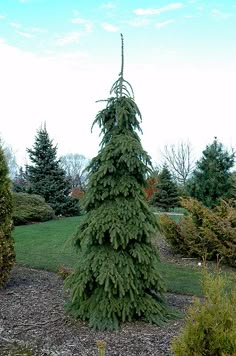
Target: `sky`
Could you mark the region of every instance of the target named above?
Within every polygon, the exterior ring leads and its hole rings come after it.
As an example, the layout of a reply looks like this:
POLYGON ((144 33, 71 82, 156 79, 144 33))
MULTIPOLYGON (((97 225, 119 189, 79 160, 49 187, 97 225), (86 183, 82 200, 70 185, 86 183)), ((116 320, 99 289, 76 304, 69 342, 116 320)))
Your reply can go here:
POLYGON ((100 140, 98 127, 91 132, 91 126, 96 115, 107 103, 97 101, 109 98, 111 85, 118 79, 121 63, 120 46, 120 32, 124 37, 124 47, 125 57, 124 78, 131 83, 135 96, 135 100, 142 114, 142 133, 141 138, 144 149, 150 154, 154 162, 158 164, 165 145, 176 145, 182 141, 190 143, 197 159, 205 147, 213 142, 215 136, 227 147, 235 147, 236 115, 236 0, 218 1, 185 0, 177 2, 158 0, 110 0, 0 0, 0 136, 12 148, 20 165, 27 162, 26 148, 32 148, 37 130, 45 123, 50 137, 57 146, 59 156, 69 153, 79 153, 91 158, 98 153, 100 140))

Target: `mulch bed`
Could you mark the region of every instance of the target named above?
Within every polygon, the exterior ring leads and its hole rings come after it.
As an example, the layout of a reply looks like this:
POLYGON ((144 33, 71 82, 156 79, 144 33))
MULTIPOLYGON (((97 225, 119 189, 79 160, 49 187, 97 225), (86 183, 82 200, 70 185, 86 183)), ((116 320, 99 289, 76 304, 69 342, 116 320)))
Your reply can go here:
MULTIPOLYGON (((184 320, 174 320, 161 327, 142 322, 128 323, 122 326, 120 332, 99 332, 90 329, 85 322, 71 320, 64 312, 64 306, 66 299, 66 293, 63 288, 63 279, 55 273, 20 267, 15 267, 11 278, 5 288, 0 291, 0 355, 30 355, 25 352, 19 353, 19 344, 24 351, 24 345, 34 348, 31 355, 83 355, 98 355, 96 340, 102 340, 106 341, 106 356, 120 356, 143 355, 148 356, 161 355, 166 356, 171 355, 170 348, 170 343, 174 336, 178 334, 184 320), (15 344, 18 351, 14 351, 15 344)), ((167 297, 169 304, 182 311, 191 303, 191 296, 177 295, 168 293, 167 297)))
MULTIPOLYGON (((4 289, 0 289, 0 355, 31 355, 35 356, 50 355, 59 355, 70 356, 74 355, 89 356, 98 355, 96 341, 101 340, 106 341, 106 356, 157 356, 168 356, 172 355, 170 348, 171 341, 180 331, 183 324, 183 319, 171 321, 161 327, 145 323, 141 321, 122 325, 118 332, 102 332, 91 330, 85 322, 75 321, 65 314, 64 306, 68 296, 63 286, 64 282, 58 274, 46 271, 32 269, 24 267, 17 266, 13 269, 11 278, 4 289)), ((193 300, 191 296, 167 293, 166 297, 169 304, 183 313, 193 300)), ((161 240, 159 245, 162 259, 176 264, 179 260, 171 252, 168 246, 161 240)))

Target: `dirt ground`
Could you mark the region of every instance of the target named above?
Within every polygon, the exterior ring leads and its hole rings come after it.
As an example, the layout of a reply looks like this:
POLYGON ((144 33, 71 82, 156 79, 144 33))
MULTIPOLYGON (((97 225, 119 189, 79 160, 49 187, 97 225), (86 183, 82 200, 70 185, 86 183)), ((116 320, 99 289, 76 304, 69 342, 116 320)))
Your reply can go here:
MULTIPOLYGON (((172 355, 170 349, 170 342, 179 332, 184 320, 173 320, 161 327, 141 322, 128 323, 123 325, 119 332, 99 332, 90 329, 85 322, 75 321, 65 314, 64 305, 68 296, 63 287, 63 281, 59 274, 17 266, 13 269, 11 277, 5 288, 0 290, 0 355, 20 355, 31 356, 54 355, 75 356, 98 355, 96 343, 100 339, 106 342, 106 356, 167 356, 172 355)), ((179 310, 184 312, 191 302, 191 296, 168 293, 166 297, 169 304, 179 310)), ((160 245, 161 258, 179 264, 183 262, 172 254, 167 245, 162 241, 160 245)), ((196 261, 189 260, 187 263, 196 265, 196 261)))

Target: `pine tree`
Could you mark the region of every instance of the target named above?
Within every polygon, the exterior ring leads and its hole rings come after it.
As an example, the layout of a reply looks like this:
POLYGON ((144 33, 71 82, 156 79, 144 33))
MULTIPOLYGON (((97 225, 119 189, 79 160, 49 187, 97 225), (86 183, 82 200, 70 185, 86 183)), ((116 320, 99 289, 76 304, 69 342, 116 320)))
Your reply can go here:
POLYGON ((159 181, 156 185, 156 190, 157 190, 154 194, 152 198, 152 203, 153 205, 166 211, 168 211, 172 208, 179 206, 178 188, 173 179, 169 170, 165 164, 158 176, 159 181))
POLYGON ((3 150, 0 145, 0 288, 6 282, 9 277, 12 267, 15 261, 14 241, 11 235, 12 230, 13 226, 12 219, 12 198, 11 191, 10 180, 8 176, 8 169, 3 150))
POLYGON ((57 158, 57 147, 53 145, 52 141, 50 139, 45 125, 44 128, 40 128, 37 132, 34 145, 32 149, 27 149, 32 165, 27 165, 26 169, 30 185, 29 192, 34 194, 41 195, 45 200, 54 210, 57 215, 71 216, 72 215, 79 215, 79 209, 78 202, 69 197, 70 188, 69 183, 66 179, 65 172, 60 166, 60 162, 57 158))
POLYGON ((111 96, 107 101, 106 107, 98 113, 93 124, 98 124, 103 135, 100 149, 97 156, 93 158, 89 166, 88 185, 84 200, 84 208, 87 213, 74 238, 74 245, 80 252, 75 270, 67 280, 65 285, 71 289, 71 299, 68 305, 68 310, 74 317, 89 321, 90 326, 101 330, 108 329, 117 329, 120 323, 141 318, 146 321, 160 324, 172 315, 165 302, 164 295, 165 287, 158 268, 159 255, 150 241, 157 231, 157 221, 155 216, 150 210, 145 200, 144 189, 146 175, 151 164, 149 155, 143 150, 139 137, 136 131, 140 129, 141 114, 133 98, 131 85, 123 78, 123 37, 122 39, 122 65, 119 77, 112 87, 111 96))
POLYGON ((227 150, 225 150, 222 144, 217 141, 217 138, 215 138, 212 144, 206 147, 202 154, 202 158, 196 163, 196 168, 193 173, 192 177, 188 184, 188 190, 191 196, 197 199, 203 203, 207 207, 211 208, 218 204, 220 198, 230 198, 232 193, 232 189, 233 181, 232 174, 230 171, 234 164, 235 157, 235 153, 230 154, 227 150))

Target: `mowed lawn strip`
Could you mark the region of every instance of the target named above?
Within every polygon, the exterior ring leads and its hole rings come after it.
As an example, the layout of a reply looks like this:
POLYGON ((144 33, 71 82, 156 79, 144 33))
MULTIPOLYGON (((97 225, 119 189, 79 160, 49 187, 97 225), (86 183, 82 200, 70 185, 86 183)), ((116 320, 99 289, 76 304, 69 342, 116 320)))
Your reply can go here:
MULTIPOLYGON (((61 266, 70 268, 74 267, 79 256, 73 248, 70 240, 83 218, 83 216, 77 217, 65 218, 42 223, 14 227, 13 235, 15 239, 16 258, 17 264, 34 268, 58 272, 61 266)), ((175 264, 167 263, 160 263, 160 272, 166 283, 168 291, 177 293, 201 295, 201 289, 200 280, 201 276, 200 271, 192 268, 176 266, 175 264)))
POLYGON ((15 238, 16 260, 17 264, 31 267, 33 268, 44 269, 52 271, 58 271, 61 265, 71 267, 75 264, 77 257, 76 251, 72 248, 71 238, 79 225, 83 217, 73 217, 69 218, 65 218, 46 222, 14 227, 13 236, 15 238))

